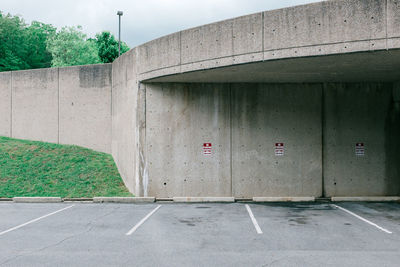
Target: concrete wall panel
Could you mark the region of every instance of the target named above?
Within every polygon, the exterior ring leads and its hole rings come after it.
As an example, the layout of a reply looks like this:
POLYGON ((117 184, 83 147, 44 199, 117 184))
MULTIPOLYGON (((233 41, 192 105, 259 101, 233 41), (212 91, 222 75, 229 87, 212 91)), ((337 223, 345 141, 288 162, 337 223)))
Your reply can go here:
POLYGON ((233 54, 236 55, 259 52, 263 51, 263 13, 259 13, 250 15, 237 18, 232 20, 233 28, 233 54))
POLYGON ((234 197, 247 198, 262 196, 313 196, 317 197, 322 195, 321 120, 321 97, 322 89, 320 85, 284 84, 232 84, 232 173, 233 193, 234 197), (284 156, 275 156, 275 143, 284 143, 284 156))
POLYGON ((217 23, 210 24, 187 30, 181 32, 181 64, 191 63, 204 60, 221 58, 233 55, 232 28, 232 20, 228 20, 217 23))
POLYGON ((330 1, 270 11, 264 12, 264 50, 268 50, 286 48, 333 43, 362 40, 376 39, 386 37, 386 1, 367 0, 363 1, 355 0, 339 0, 337 1, 330 1))
POLYGON ((1 72, 0 75, 0 136, 5 136, 10 137, 11 133, 11 80, 12 76, 11 72, 1 72))
POLYGON ((230 120, 229 85, 217 84, 147 84, 146 89, 146 124, 147 164, 149 172, 149 195, 155 195, 159 197, 194 196, 231 196, 230 159, 230 120), (204 155, 203 150, 203 143, 212 143, 211 155, 204 155))
POLYGON ((152 41, 144 44, 138 47, 138 63, 139 72, 142 73, 146 72, 150 70, 155 70, 173 66, 176 66, 180 64, 180 33, 178 32, 152 41))
POLYGON ((90 148, 102 152, 111 153, 111 64, 105 64, 101 65, 94 65, 60 68, 59 71, 59 94, 60 102, 59 115, 60 119, 59 132, 59 143, 66 144, 73 144, 90 148))
POLYGON ((400 37, 400 1, 398 0, 387 0, 387 37, 389 38, 400 37))
POLYGON ((138 195, 139 185, 137 181, 136 170, 138 169, 137 158, 138 149, 137 140, 137 120, 138 84, 136 77, 136 61, 135 50, 130 50, 113 62, 112 67, 112 154, 114 159, 125 184, 130 191, 138 195))
POLYGON ((324 92, 325 109, 324 140, 324 178, 326 196, 373 196, 396 195, 400 194, 400 157, 398 153, 400 149, 400 109, 399 102, 394 102, 392 84, 381 84, 366 83, 362 84, 326 84, 324 92), (355 152, 355 143, 364 143, 365 156, 357 156, 355 152))
POLYGON ((39 69, 37 70, 30 70, 13 72, 12 87, 12 137, 17 138, 51 142, 58 143, 58 69, 39 69))

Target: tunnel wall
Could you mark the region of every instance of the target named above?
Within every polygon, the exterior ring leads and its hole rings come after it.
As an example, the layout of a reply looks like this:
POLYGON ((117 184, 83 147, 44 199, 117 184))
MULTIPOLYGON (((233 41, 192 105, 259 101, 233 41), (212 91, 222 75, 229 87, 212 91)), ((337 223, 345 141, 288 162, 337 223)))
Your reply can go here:
POLYGON ((371 195, 375 196, 400 195, 400 117, 399 100, 396 96, 398 89, 393 83, 358 83, 354 84, 330 83, 324 85, 324 105, 323 148, 324 154, 323 158, 325 194, 329 196, 360 196, 371 195), (356 143, 364 143, 364 156, 356 155, 356 143))
POLYGON ((146 156, 148 168, 149 194, 161 197, 186 196, 233 196, 239 198, 249 198, 257 196, 380 196, 400 194, 400 158, 399 154, 400 114, 397 87, 392 83, 263 84, 258 83, 232 84, 215 84, 161 83, 146 85, 146 156), (360 156, 355 155, 355 144, 364 143, 365 154, 360 156), (275 155, 275 143, 284 143, 284 156, 275 155), (204 143, 211 143, 211 155, 204 154, 204 143))
POLYGON ((111 153, 111 64, 43 69, 7 72, 0 73, 0 92, 1 96, 0 135, 16 138, 66 144, 78 145, 107 153, 111 153))

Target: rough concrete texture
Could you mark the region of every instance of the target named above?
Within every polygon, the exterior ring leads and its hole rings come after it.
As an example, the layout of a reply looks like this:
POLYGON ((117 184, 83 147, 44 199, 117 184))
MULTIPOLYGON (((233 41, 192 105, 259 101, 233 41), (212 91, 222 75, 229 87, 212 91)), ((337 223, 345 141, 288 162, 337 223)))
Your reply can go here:
POLYGON ((93 200, 94 203, 140 203, 151 202, 155 202, 155 197, 94 197, 93 200))
POLYGON ((12 137, 17 138, 58 143, 58 69, 53 69, 42 69, 22 71, 12 72, 12 137))
POLYGON ((148 194, 159 197, 190 196, 196 197, 201 196, 231 196, 230 161, 230 118, 229 85, 219 84, 147 84, 146 89, 146 134, 148 177, 148 194), (204 154, 204 143, 211 143, 211 154, 204 154))
POLYGON ((219 203, 226 202, 235 202, 235 198, 233 197, 173 197, 173 201, 176 202, 196 203, 216 203, 221 202, 219 203))
POLYGON ((400 109, 399 102, 395 102, 393 96, 393 85, 382 83, 377 84, 367 83, 359 83, 355 84, 325 84, 324 89, 324 141, 323 145, 324 153, 323 157, 325 194, 329 196, 391 196, 400 194, 400 158, 399 154, 400 148, 400 109), (356 155, 356 143, 364 143, 364 156, 356 155))
MULTIPOLYGON (((160 38, 133 49, 116 60, 112 65, 112 90, 111 113, 111 151, 123 179, 129 190, 139 196, 153 195, 159 198, 175 197, 232 196, 243 198, 274 196, 371 196, 400 194, 399 147, 400 88, 398 84, 400 73, 400 3, 396 0, 336 0, 254 14, 189 29, 160 38), (355 142, 364 142, 366 154, 362 158, 354 156, 355 142), (277 142, 285 144, 285 155, 277 159, 272 153, 277 142), (204 155, 203 145, 211 143, 211 155, 204 155)), ((56 142, 65 140, 109 152, 110 134, 104 124, 110 123, 109 115, 97 103, 106 107, 108 97, 98 94, 97 87, 102 88, 109 94, 107 79, 101 75, 109 72, 110 67, 100 70, 95 67, 73 67, 63 74, 64 69, 35 70, 12 73, 12 136, 17 137, 56 142), (93 108, 103 115, 93 118, 93 108), (58 70, 62 78, 58 81, 58 70)), ((1 95, 7 103, 7 83, 2 83, 1 95)))
POLYGON ((91 148, 102 152, 111 153, 111 64, 95 65, 61 68, 59 69, 59 143, 64 144, 73 144, 91 148))
POLYGON ((315 201, 315 197, 254 197, 252 198, 254 202, 310 202, 315 201))
POLYGON ((396 48, 400 48, 400 21, 399 17, 400 9, 398 1, 394 0, 338 0, 334 1, 325 1, 312 4, 263 12, 201 26, 163 37, 139 47, 139 59, 140 65, 139 80, 147 80, 168 75, 208 69, 245 63, 268 61, 277 59, 341 54, 364 51, 377 51, 396 48))
POLYGON ((138 90, 139 85, 136 79, 136 57, 134 49, 119 57, 112 65, 112 154, 122 178, 129 191, 134 193, 138 196, 143 196, 144 193, 140 191, 139 176, 135 174, 139 172, 139 166, 137 157, 138 149, 138 143, 137 112, 138 90))
POLYGON ((320 196, 322 192, 322 184, 321 177, 322 173, 321 142, 321 99, 322 85, 282 84, 232 84, 232 171, 233 195, 237 197, 250 198, 254 196, 320 196), (284 143, 284 155, 276 155, 275 149, 275 143, 284 143))
POLYGON ((13 197, 12 200, 16 203, 57 203, 62 202, 62 199, 59 197, 13 197))
POLYGON ((3 72, 1 73, 0 74, 0 136, 5 136, 10 137, 11 135, 11 80, 12 76, 11 72, 3 72))

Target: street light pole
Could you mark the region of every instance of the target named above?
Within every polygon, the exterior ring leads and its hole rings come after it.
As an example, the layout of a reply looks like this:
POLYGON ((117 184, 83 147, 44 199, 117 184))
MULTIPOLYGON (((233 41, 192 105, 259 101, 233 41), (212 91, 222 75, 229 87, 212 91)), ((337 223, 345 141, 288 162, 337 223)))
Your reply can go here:
POLYGON ((119 17, 119 36, 118 51, 118 56, 120 56, 120 52, 121 36, 121 17, 123 14, 123 12, 122 11, 118 11, 117 14, 119 17))

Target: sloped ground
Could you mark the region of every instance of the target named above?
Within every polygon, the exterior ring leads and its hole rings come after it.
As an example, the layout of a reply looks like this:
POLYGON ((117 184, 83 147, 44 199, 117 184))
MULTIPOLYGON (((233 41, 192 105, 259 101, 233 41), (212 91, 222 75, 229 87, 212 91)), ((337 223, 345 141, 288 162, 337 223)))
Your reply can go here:
POLYGON ((0 137, 0 197, 29 196, 85 197, 104 196, 132 196, 124 185, 111 155, 76 146, 55 144, 42 142, 21 140, 4 137, 0 137))

